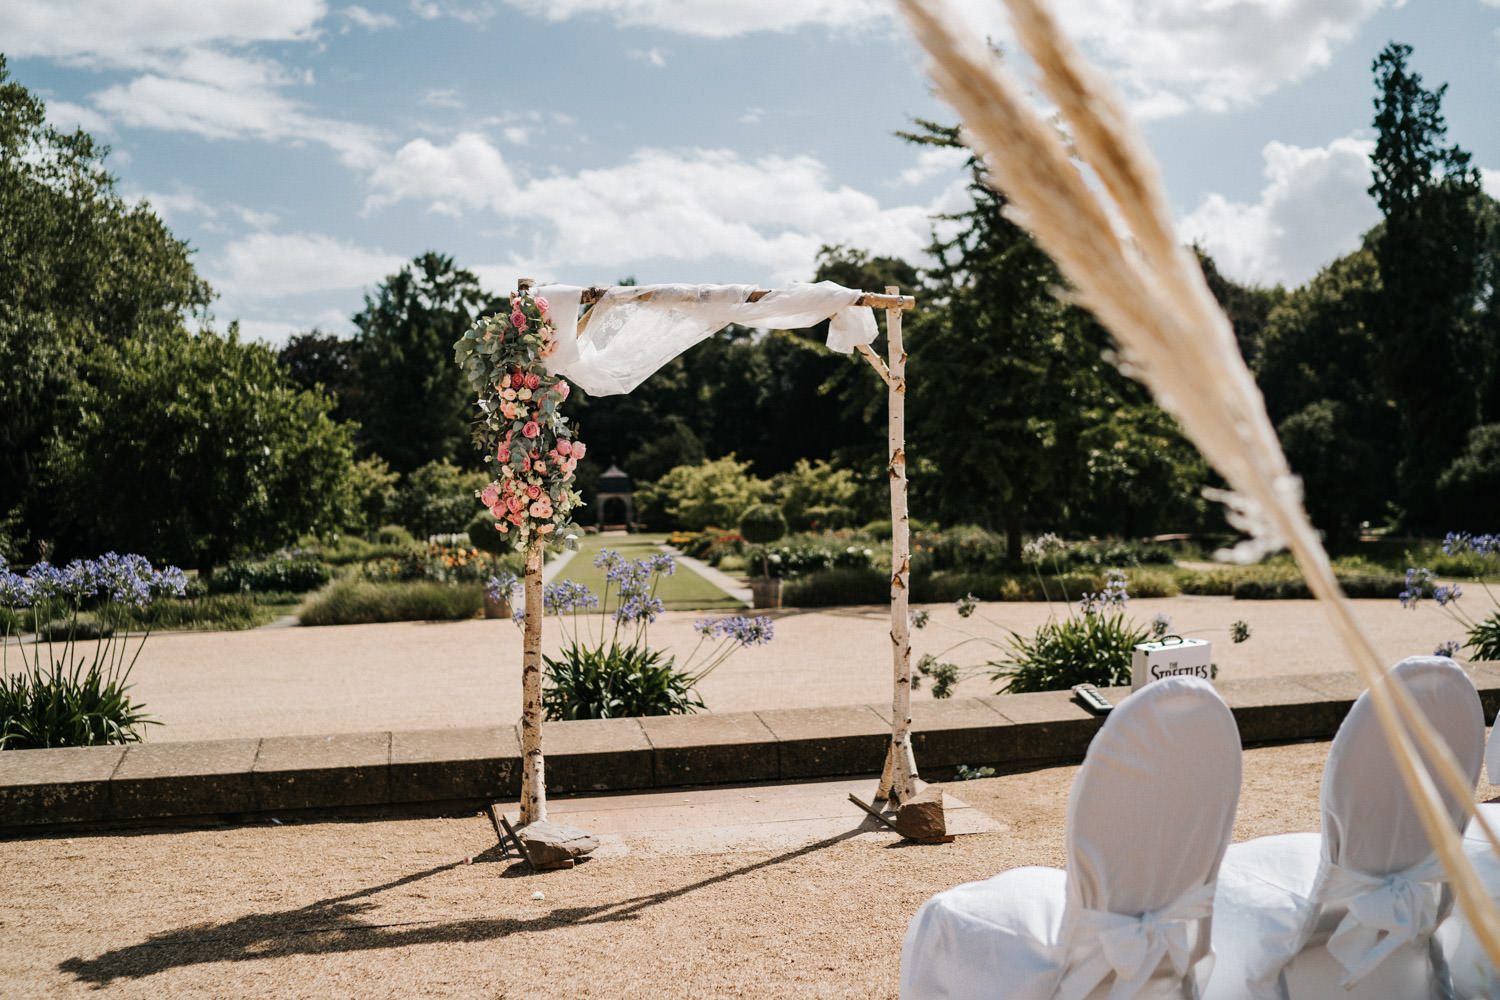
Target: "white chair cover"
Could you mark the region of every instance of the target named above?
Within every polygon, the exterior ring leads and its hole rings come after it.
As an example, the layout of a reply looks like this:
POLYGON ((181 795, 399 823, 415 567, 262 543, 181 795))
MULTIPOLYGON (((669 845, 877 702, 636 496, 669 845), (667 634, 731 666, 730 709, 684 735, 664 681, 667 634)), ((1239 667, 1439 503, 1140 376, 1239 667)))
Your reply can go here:
POLYGON ((1093 740, 1070 794, 1066 832, 1068 872, 1032 867, 1009 870, 986 881, 962 885, 927 900, 915 916, 902 944, 901 995, 905 1000, 1051 1000, 1118 1000, 1194 996, 1212 961, 1208 945, 1214 878, 1230 836, 1240 783, 1240 742, 1232 714, 1210 685, 1196 678, 1176 677, 1152 683, 1122 700, 1093 740))
POLYGON ((584 331, 577 331, 577 316, 582 288, 554 284, 537 289, 534 293, 547 299, 557 338, 557 349, 548 362, 548 371, 565 377, 592 395, 626 394, 675 357, 731 323, 757 328, 802 329, 831 318, 826 346, 844 353, 873 341, 878 333, 872 309, 853 305, 863 293, 826 281, 814 284, 793 283, 784 289, 773 290, 754 303, 748 300, 754 285, 665 285, 611 287, 592 307, 584 331))
MULTIPOLYGON (((1451 906, 1452 892, 1403 784, 1367 691, 1358 699, 1333 740, 1321 787, 1322 833, 1266 837, 1230 846, 1221 870, 1215 903, 1214 948, 1219 958, 1206 1000, 1284 1000, 1288 997, 1443 997, 1449 988, 1446 962, 1432 935, 1451 906)), ((1446 657, 1416 657, 1398 663, 1392 672, 1448 743, 1472 782, 1478 778, 1485 729, 1477 690, 1462 668, 1446 657)), ((1455 828, 1463 815, 1463 802, 1443 795, 1455 828)))
MULTIPOLYGON (((1451 971, 1455 995, 1459 998, 1500 997, 1500 977, 1475 936, 1466 916, 1457 907, 1439 929, 1437 936, 1451 971)), ((1488 896, 1500 904, 1500 861, 1477 822, 1472 820, 1465 831, 1465 851, 1474 866, 1488 896)), ((1486 753, 1486 767, 1490 784, 1500 783, 1500 739, 1495 738, 1498 726, 1491 732, 1486 753)), ((1475 807, 1500 834, 1500 803, 1480 803, 1475 807)))

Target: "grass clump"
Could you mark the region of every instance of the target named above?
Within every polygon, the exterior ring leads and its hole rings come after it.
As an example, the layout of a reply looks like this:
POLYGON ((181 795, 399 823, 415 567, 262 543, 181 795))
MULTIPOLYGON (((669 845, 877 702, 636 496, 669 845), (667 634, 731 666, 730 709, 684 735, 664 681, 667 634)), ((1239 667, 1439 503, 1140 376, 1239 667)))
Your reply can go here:
POLYGON ((299 623, 306 626, 352 624, 405 621, 456 621, 475 617, 483 608, 483 588, 479 583, 450 584, 427 581, 383 583, 346 578, 334 583, 308 600, 298 612, 299 623))

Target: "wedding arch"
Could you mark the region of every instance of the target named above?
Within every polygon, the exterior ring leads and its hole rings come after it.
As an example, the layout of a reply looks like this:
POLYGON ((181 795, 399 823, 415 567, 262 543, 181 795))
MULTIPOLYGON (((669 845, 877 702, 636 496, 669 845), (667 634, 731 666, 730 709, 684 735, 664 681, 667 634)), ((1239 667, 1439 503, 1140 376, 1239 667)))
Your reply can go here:
MULTIPOLYGON (((576 462, 566 420, 556 412, 571 383, 594 395, 627 394, 671 360, 730 324, 759 328, 803 329, 829 319, 827 346, 842 353, 856 352, 873 366, 888 388, 888 464, 892 534, 890 630, 893 670, 892 729, 876 799, 899 805, 914 795, 917 770, 911 743, 909 602, 910 552, 904 424, 906 381, 901 315, 916 302, 891 285, 882 293, 869 293, 824 282, 767 290, 748 285, 542 286, 521 278, 509 314, 478 323, 455 347, 456 357, 481 395, 480 403, 492 428, 501 428, 497 408, 515 423, 498 445, 502 467, 511 462, 541 487, 512 501, 511 512, 498 525, 525 554, 521 825, 546 819, 541 687, 542 573, 546 536, 567 520, 576 495, 567 485, 576 462), (870 348, 878 334, 873 309, 886 310, 888 355, 884 361, 870 348), (533 471, 533 462, 552 478, 542 482, 533 471), (517 416, 515 398, 521 392, 525 409, 517 416), (500 392, 490 389, 499 370, 500 392)), ((506 499, 497 492, 485 505, 506 499)))

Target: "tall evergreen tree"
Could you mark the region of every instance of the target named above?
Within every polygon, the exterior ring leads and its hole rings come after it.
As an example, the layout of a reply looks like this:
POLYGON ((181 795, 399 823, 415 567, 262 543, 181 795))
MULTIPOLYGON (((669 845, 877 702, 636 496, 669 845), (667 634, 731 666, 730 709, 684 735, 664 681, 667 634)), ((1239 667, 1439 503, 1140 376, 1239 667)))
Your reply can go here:
POLYGON ((456 267, 450 257, 428 251, 385 280, 373 296, 365 296, 365 308, 354 317, 361 393, 353 412, 361 424, 360 450, 383 457, 396 472, 407 473, 431 461, 447 460, 476 469, 480 460, 471 445, 472 399, 459 368, 453 362, 453 345, 485 309, 486 298, 474 273, 456 267))
POLYGON ((1400 414, 1399 493, 1409 527, 1441 531, 1443 516, 1433 501, 1432 486, 1449 463, 1463 450, 1469 430, 1481 420, 1481 395, 1496 361, 1496 346, 1483 320, 1493 289, 1485 285, 1486 216, 1478 171, 1467 152, 1446 142, 1446 124, 1440 108, 1447 84, 1430 91, 1407 65, 1411 46, 1391 43, 1371 66, 1379 93, 1374 102, 1377 137, 1370 190, 1386 220, 1372 241, 1381 281, 1381 306, 1376 312, 1381 373, 1400 414))

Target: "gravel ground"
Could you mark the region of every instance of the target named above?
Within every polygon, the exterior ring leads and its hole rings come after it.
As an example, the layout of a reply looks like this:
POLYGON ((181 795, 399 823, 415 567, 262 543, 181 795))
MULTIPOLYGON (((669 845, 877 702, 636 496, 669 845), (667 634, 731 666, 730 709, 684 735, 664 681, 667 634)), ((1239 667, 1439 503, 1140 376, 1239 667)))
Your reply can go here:
MULTIPOLYGON (((651 836, 631 835, 625 854, 590 860, 570 871, 540 873, 484 853, 494 842, 486 819, 472 817, 150 830, 0 841, 0 997, 529 998, 889 998, 897 996, 901 936, 920 902, 939 890, 1022 864, 1062 865, 1066 801, 1077 767, 1058 767, 945 787, 1002 822, 1005 829, 934 846, 905 845, 884 832, 853 833, 859 817, 851 807, 850 832, 794 848, 692 853, 660 847, 651 836)), ((1317 798, 1326 742, 1248 750, 1235 838, 1318 828, 1317 798)), ((1491 798, 1497 790, 1481 784, 1479 797, 1491 798)))

